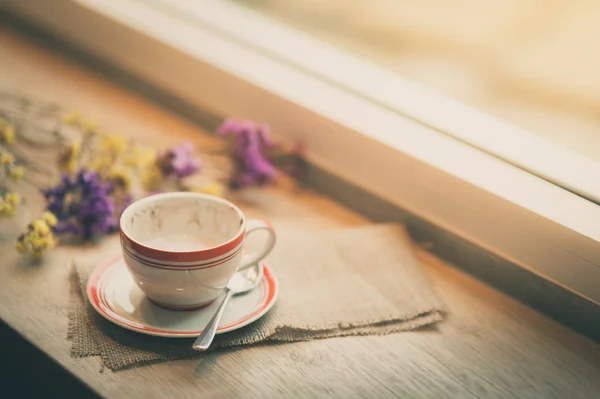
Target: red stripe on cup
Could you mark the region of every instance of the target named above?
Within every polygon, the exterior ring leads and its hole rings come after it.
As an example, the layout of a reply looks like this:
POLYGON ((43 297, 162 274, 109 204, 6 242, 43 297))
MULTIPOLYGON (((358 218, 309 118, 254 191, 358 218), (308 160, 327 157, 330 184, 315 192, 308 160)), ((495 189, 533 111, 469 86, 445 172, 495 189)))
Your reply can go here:
POLYGON ((228 261, 234 257, 239 254, 242 248, 241 246, 234 252, 223 258, 218 259, 214 261, 195 264, 190 264, 170 265, 153 261, 148 259, 142 258, 130 249, 127 245, 123 244, 122 248, 124 252, 138 262, 146 266, 162 269, 171 270, 182 270, 180 271, 196 270, 214 267, 222 264, 228 261))
POLYGON ((154 259, 159 261, 174 262, 199 262, 213 259, 225 255, 237 247, 243 240, 245 235, 245 231, 241 231, 239 235, 227 242, 215 247, 201 250, 185 252, 181 252, 164 250, 148 247, 133 240, 126 235, 122 229, 120 231, 122 241, 137 253, 145 257, 154 259))

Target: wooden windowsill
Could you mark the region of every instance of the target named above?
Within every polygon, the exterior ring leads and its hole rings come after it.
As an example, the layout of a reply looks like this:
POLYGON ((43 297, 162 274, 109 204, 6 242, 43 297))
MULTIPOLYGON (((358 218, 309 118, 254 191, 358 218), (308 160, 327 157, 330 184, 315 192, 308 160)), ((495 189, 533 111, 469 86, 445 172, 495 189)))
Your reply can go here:
MULTIPOLYGON (((423 266, 449 310, 449 317, 435 330, 390 335, 331 339, 208 354, 200 360, 182 360, 119 372, 101 371, 98 358, 70 358, 70 342, 66 340, 70 259, 83 256, 100 260, 107 252, 119 249, 115 237, 103 241, 99 247, 86 249, 59 248, 49 256, 46 263, 34 268, 21 266, 9 240, 0 243, 3 260, 0 270, 0 319, 55 362, 52 367, 60 366, 103 397, 166 397, 175 392, 181 397, 211 396, 211 386, 227 384, 233 396, 254 395, 243 386, 250 381, 263 381, 264 396, 278 396, 281 389, 315 398, 324 394, 346 396, 361 390, 370 397, 384 391, 402 396, 594 397, 600 390, 600 345, 568 329, 421 250, 417 250, 423 266), (290 358, 290 370, 254 369, 245 366, 245 353, 256 350, 268 351, 274 358, 290 358), (342 361, 349 366, 335 375, 335 380, 321 381, 319 370, 333 364, 342 361), (291 361, 294 357, 304 359, 301 367, 291 361)), ((82 109, 101 118, 104 125, 117 127, 123 132, 159 145, 187 138, 201 147, 211 147, 215 139, 195 126, 135 96, 4 28, 0 28, 0 90, 12 90, 82 109)), ((369 224, 368 220, 323 196, 309 192, 289 192, 281 187, 241 194, 236 200, 248 215, 269 218, 277 229, 316 231, 369 224)))

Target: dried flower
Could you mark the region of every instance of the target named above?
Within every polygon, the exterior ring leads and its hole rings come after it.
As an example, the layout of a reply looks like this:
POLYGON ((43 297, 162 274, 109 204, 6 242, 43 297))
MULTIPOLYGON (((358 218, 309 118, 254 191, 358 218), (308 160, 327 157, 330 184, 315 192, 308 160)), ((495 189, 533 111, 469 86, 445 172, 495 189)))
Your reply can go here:
POLYGON ((109 152, 115 155, 119 155, 123 153, 126 149, 128 144, 126 139, 122 136, 114 134, 110 134, 112 135, 102 136, 100 144, 100 152, 109 152))
POLYGON ((140 178, 142 186, 148 191, 153 191, 157 189, 160 183, 163 178, 163 176, 159 168, 155 165, 151 165, 140 172, 140 178))
POLYGON ((12 125, 8 125, 3 128, 2 133, 2 140, 3 140, 5 144, 9 145, 14 143, 15 141, 15 133, 14 126, 12 125))
POLYGON ((6 152, 4 152, 0 154, 0 164, 6 166, 12 165, 13 164, 15 160, 14 156, 10 153, 6 152))
POLYGON ((58 223, 58 220, 54 214, 50 212, 46 211, 47 212, 44 212, 42 216, 43 220, 47 223, 48 226, 53 227, 58 223))
POLYGON ((49 217, 46 212, 43 217, 35 220, 30 224, 29 224, 27 232, 21 235, 16 242, 15 247, 19 253, 24 254, 30 253, 35 258, 40 258, 44 255, 46 251, 56 246, 57 241, 52 232, 51 226, 48 222, 49 217))
POLYGON ((108 153, 103 153, 95 156, 91 161, 87 167, 91 170, 99 173, 103 173, 110 169, 115 163, 115 159, 108 153))
POLYGON ((62 118, 62 122, 66 125, 71 126, 78 126, 82 119, 82 115, 80 111, 76 110, 74 110, 67 114, 62 118))
POLYGON ((16 205, 15 206, 21 203, 21 198, 19 194, 15 192, 10 192, 6 194, 5 197, 6 202, 12 205, 16 205))
POLYGON ((123 157, 123 161, 125 165, 134 168, 144 168, 155 163, 157 155, 156 149, 150 148, 144 148, 138 145, 136 145, 131 151, 123 157))
POLYGON ((59 166, 61 170, 66 172, 73 173, 77 170, 78 165, 81 152, 81 140, 77 139, 72 141, 59 158, 59 166))
POLYGON ((15 158, 12 154, 7 152, 0 153, 0 165, 4 166, 4 169, 13 180, 18 181, 23 177, 24 173, 24 167, 15 165, 15 158))
POLYGON ((24 238, 24 236, 21 236, 19 240, 16 242, 15 247, 17 251, 21 254, 27 254, 28 252, 28 247, 27 243, 24 238))
POLYGON ((13 144, 15 140, 15 131, 14 126, 5 119, 0 116, 0 141, 8 145, 13 144))
POLYGON ((0 196, 0 217, 7 216, 11 216, 15 214, 17 205, 19 205, 21 201, 20 196, 16 193, 7 193, 4 197, 0 196))
POLYGON ((14 210, 13 207, 8 204, 3 200, 5 199, 0 198, 0 217, 9 216, 13 215, 14 214, 14 210))
POLYGON ((269 136, 269 127, 265 124, 256 124, 249 121, 239 121, 229 118, 218 129, 219 134, 223 136, 233 136, 233 148, 232 153, 235 163, 235 172, 230 182, 231 187, 235 189, 256 185, 261 186, 270 182, 276 178, 277 172, 275 168, 267 158, 262 154, 263 147, 269 147, 274 145, 269 136))
POLYGON ((50 228, 47 224, 44 219, 37 219, 39 220, 34 220, 31 224, 31 226, 32 230, 40 234, 45 235, 49 233, 50 232, 50 228))
POLYGON ((57 217, 58 222, 54 227, 54 231, 59 234, 69 233, 79 235, 84 239, 90 239, 98 235, 113 231, 118 222, 120 215, 115 213, 116 207, 114 199, 110 195, 112 190, 111 186, 102 182, 96 172, 80 170, 74 178, 64 175, 60 184, 44 192, 47 202, 47 209, 57 217))
POLYGON ((90 133, 97 133, 99 128, 99 124, 97 120, 93 119, 82 119, 79 124, 80 126, 85 132, 90 133))
POLYGON ((24 175, 25 169, 21 166, 11 166, 9 170, 9 174, 11 178, 15 181, 19 181, 24 175))
POLYGON ((132 180, 131 173, 128 169, 120 167, 113 167, 109 173, 109 180, 114 187, 118 187, 126 191, 130 190, 132 180))
POLYGON ((192 189, 191 191, 210 195, 219 196, 223 196, 224 190, 224 188, 222 184, 218 182, 212 182, 201 187, 192 189))
POLYGON ((121 154, 122 156, 127 149, 128 143, 124 137, 117 135, 100 136, 100 146, 99 151, 95 155, 87 167, 91 170, 100 173, 104 178, 108 174, 115 164, 119 162, 121 154))
POLYGON ((156 163, 164 176, 169 176, 173 175, 179 178, 190 176, 200 170, 201 166, 201 162, 199 158, 193 157, 193 148, 192 144, 188 142, 184 142, 178 146, 173 147, 166 151, 161 152, 158 157, 156 163))

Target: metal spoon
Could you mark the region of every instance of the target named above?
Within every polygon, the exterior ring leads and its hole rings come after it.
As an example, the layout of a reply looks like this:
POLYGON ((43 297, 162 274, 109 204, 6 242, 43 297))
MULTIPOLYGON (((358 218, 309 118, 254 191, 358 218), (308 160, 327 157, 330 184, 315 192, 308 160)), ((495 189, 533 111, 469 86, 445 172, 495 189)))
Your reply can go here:
POLYGON ((199 351, 204 351, 208 349, 212 342, 216 333, 222 315, 231 296, 245 293, 253 289, 259 285, 264 275, 264 270, 262 264, 256 264, 254 267, 246 268, 235 273, 229 282, 226 288, 226 295, 216 312, 200 335, 192 345, 193 349, 199 351))

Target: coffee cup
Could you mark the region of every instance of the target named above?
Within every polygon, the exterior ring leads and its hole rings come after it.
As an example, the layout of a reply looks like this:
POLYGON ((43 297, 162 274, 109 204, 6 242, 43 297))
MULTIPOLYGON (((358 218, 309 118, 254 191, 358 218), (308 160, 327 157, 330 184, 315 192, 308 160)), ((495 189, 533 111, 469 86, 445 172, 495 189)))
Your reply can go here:
POLYGON ((120 221, 121 247, 126 265, 136 284, 151 301, 162 307, 175 310, 191 310, 207 305, 217 298, 237 270, 258 262, 268 255, 275 245, 276 236, 273 227, 266 221, 254 219, 248 221, 240 209, 231 202, 219 197, 199 193, 174 192, 149 196, 133 203, 123 212, 120 221), (267 231, 268 238, 260 251, 243 255, 244 243, 247 237, 258 231, 267 231))

